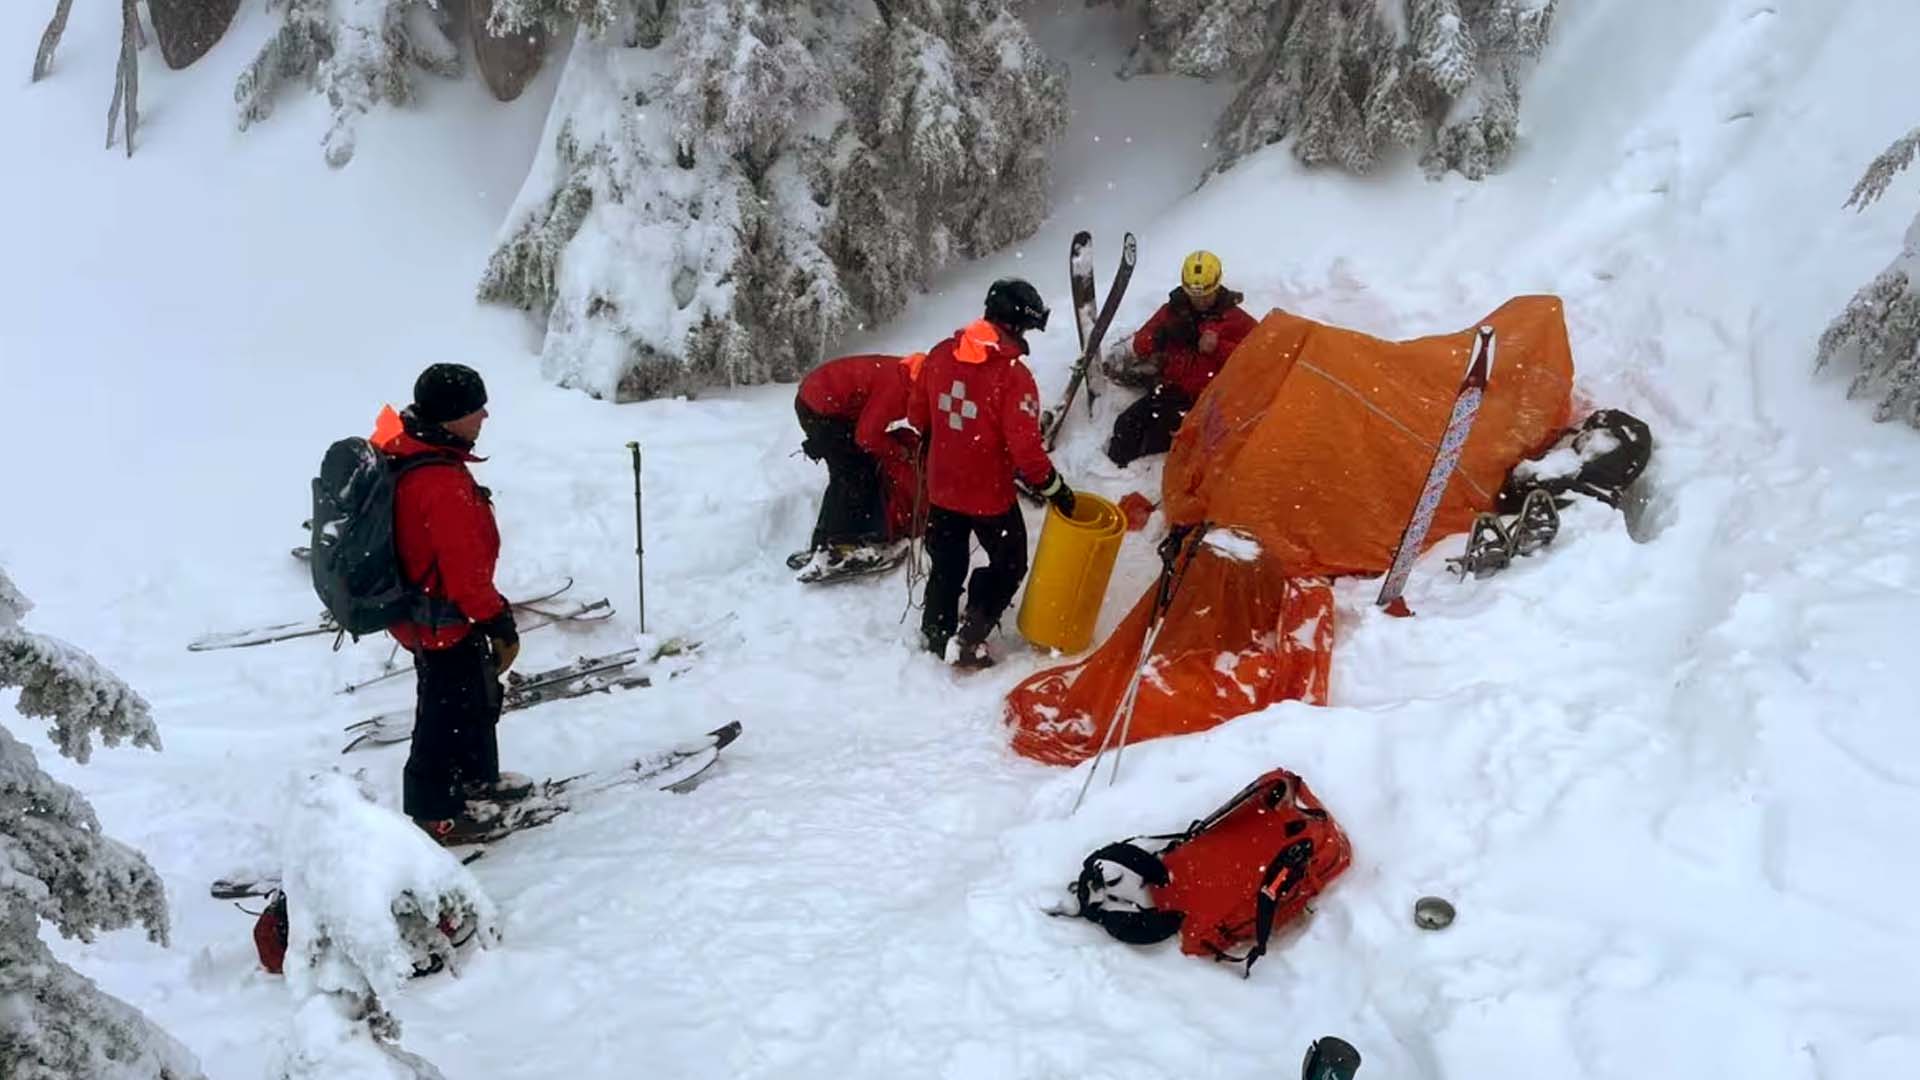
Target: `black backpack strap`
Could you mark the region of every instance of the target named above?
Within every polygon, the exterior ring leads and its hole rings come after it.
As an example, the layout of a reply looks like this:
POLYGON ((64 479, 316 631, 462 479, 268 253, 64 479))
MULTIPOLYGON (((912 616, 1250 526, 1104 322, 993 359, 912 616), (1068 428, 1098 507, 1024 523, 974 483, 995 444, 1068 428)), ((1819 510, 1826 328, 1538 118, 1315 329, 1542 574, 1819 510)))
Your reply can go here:
POLYGON ((1166 885, 1169 880, 1168 870, 1160 857, 1129 840, 1109 844, 1095 851, 1084 860, 1081 881, 1086 881, 1090 875, 1098 876, 1093 864, 1098 861, 1111 861, 1137 874, 1149 885, 1166 885))
MULTIPOLYGON (((443 592, 445 585, 436 556, 420 582, 408 582, 417 594, 412 620, 435 631, 469 621, 463 612, 453 602, 428 594, 429 583, 437 581, 443 592)), ((400 478, 419 468, 435 466, 463 466, 465 462, 448 454, 435 452, 398 457, 383 453, 396 488, 400 478)))
POLYGON ((1244 964, 1243 976, 1250 975, 1251 967, 1267 950, 1280 899, 1297 887, 1304 877, 1304 871, 1312 857, 1313 845, 1311 839, 1301 839, 1284 847, 1269 864, 1262 876, 1256 896, 1255 943, 1244 957, 1238 957, 1216 950, 1216 959, 1244 964))
POLYGON ((1138 906, 1125 901, 1126 906, 1110 905, 1096 895, 1110 885, 1098 866, 1098 862, 1111 862, 1138 875, 1149 885, 1166 885, 1169 878, 1164 862, 1154 853, 1130 840, 1107 844, 1084 859, 1082 872, 1070 889, 1079 906, 1078 914, 1100 926, 1116 939, 1128 944, 1145 945, 1161 942, 1177 933, 1184 921, 1185 913, 1138 906))

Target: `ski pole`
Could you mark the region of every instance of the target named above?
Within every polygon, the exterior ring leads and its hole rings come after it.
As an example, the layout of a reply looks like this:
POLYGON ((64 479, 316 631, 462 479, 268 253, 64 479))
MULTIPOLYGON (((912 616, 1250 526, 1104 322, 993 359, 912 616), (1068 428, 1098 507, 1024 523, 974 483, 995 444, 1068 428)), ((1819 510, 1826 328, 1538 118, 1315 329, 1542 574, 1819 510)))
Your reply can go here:
POLYGON ((644 571, 644 540, 642 510, 642 454, 638 441, 630 441, 626 444, 631 453, 634 478, 635 519, 636 523, 636 563, 639 627, 642 634, 646 633, 644 571))
POLYGON ((1158 586, 1152 620, 1145 635, 1135 668, 1122 699, 1115 711, 1090 766, 1088 775, 1070 813, 1077 812, 1089 789, 1099 764, 1118 730, 1119 736, 1109 780, 1110 786, 1117 781, 1121 753, 1128 738, 1140 687, 1172 599, 1190 559, 1181 560, 1186 539, 1192 536, 1204 536, 1209 526, 1203 522, 1185 534, 1169 537, 1174 545, 1166 554, 1166 562, 1158 586))

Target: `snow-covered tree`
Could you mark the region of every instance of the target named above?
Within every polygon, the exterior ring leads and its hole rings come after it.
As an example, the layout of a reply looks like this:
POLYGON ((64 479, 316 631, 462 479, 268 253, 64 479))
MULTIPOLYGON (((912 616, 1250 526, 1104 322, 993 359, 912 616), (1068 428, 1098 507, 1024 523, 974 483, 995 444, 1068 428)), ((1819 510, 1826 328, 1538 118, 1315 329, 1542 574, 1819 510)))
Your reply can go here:
POLYGON ((282 859, 289 942, 284 970, 295 1008, 283 1052, 279 1074, 289 1080, 325 1080, 347 1076, 372 1080, 443 1080, 432 1063, 400 1047, 401 1023, 381 1004, 420 969, 455 968, 460 960, 453 939, 476 938, 483 948, 497 941, 497 911, 466 867, 403 817, 379 806, 353 778, 331 771, 311 776, 293 800, 283 825, 282 859))
MULTIPOLYGON (((1849 397, 1875 393, 1880 397, 1874 419, 1882 421, 1898 416, 1920 428, 1920 218, 1918 214, 1905 236, 1902 252, 1872 281, 1858 291, 1820 337, 1815 370, 1824 368, 1838 356, 1854 362, 1858 368, 1848 390, 1849 397)), ((1897 174, 1909 166, 1920 153, 1920 127, 1898 140, 1872 163, 1845 205, 1863 210, 1886 193, 1897 174)))
MULTIPOLYGON (((0 1075, 12 1080, 63 1080, 70 1077, 183 1080, 202 1075, 191 1053, 133 1008, 101 992, 93 983, 54 958, 38 935, 43 918, 66 936, 90 941, 95 933, 141 924, 153 942, 167 943, 166 897, 157 874, 138 852, 104 835, 90 804, 80 793, 46 775, 30 749, 0 726, 0 1075)), ((62 754, 84 763, 91 756, 93 735, 112 747, 123 740, 158 751, 161 746, 146 702, 89 655, 57 639, 25 631, 19 624, 31 606, 0 569, 0 688, 19 688, 18 712, 50 721, 49 738, 62 754)))
POLYGON ((1416 148, 1429 174, 1456 171, 1476 180, 1504 164, 1517 139, 1521 77, 1546 44, 1557 0, 1131 0, 1144 19, 1145 31, 1129 63, 1130 70, 1166 70, 1202 78, 1241 77, 1245 84, 1218 121, 1219 167, 1291 135, 1294 154, 1306 163, 1334 162, 1363 173, 1393 144, 1416 148))
POLYGON ((543 364, 549 377, 603 397, 624 400, 799 376, 845 328, 898 313, 913 290, 950 260, 981 255, 1030 232, 1044 216, 1048 146, 1065 125, 1064 71, 1045 58, 1004 0, 565 0, 503 0, 496 19, 582 19, 535 168, 480 286, 482 298, 523 307, 546 320, 543 364))
POLYGON ((242 129, 271 115, 277 91, 288 81, 304 80, 327 97, 332 110, 332 125, 322 141, 326 159, 334 167, 345 165, 354 154, 357 119, 379 103, 404 104, 413 99, 415 67, 448 77, 460 74, 460 52, 449 36, 453 23, 448 9, 429 0, 268 0, 268 7, 281 11, 282 23, 240 77, 234 91, 242 129))

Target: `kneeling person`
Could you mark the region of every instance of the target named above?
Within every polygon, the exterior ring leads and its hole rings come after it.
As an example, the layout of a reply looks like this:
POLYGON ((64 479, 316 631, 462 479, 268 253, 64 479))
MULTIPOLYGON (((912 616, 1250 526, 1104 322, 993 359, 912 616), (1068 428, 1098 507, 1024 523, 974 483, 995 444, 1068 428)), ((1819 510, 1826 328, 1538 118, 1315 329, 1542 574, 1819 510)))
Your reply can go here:
POLYGON ((897 558, 913 531, 913 503, 918 480, 913 460, 917 441, 905 424, 909 394, 925 354, 907 356, 863 355, 843 357, 822 364, 803 378, 795 398, 796 415, 803 434, 802 450, 810 459, 827 463, 828 481, 808 551, 794 553, 788 561, 791 568, 813 570, 824 576, 861 571, 897 558))
POLYGON ((1170 292, 1169 299, 1135 335, 1132 342, 1135 364, 1155 372, 1149 393, 1122 412, 1116 419, 1107 452, 1110 459, 1123 467, 1139 457, 1166 452, 1188 411, 1257 322, 1239 306, 1242 295, 1221 285, 1221 261, 1209 251, 1194 251, 1183 261, 1181 285, 1170 292))

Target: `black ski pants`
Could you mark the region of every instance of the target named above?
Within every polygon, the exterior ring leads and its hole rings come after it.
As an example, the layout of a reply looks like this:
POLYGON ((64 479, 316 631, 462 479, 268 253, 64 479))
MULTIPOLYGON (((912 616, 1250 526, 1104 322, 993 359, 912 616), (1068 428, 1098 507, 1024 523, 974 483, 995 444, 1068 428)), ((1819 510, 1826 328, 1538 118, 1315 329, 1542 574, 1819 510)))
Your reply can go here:
POLYGON ((439 650, 422 649, 414 654, 417 688, 416 718, 410 753, 403 772, 403 811, 419 820, 437 820, 458 817, 464 812, 464 785, 498 781, 499 771, 496 727, 501 713, 502 693, 491 643, 485 634, 476 629, 455 645, 439 650))
POLYGON ((804 437, 801 449, 811 460, 824 460, 828 469, 828 482, 810 544, 815 550, 831 543, 866 543, 883 541, 886 536, 885 496, 880 462, 855 442, 855 423, 821 416, 796 398, 796 411, 804 437))
POLYGON ((1109 458, 1117 465, 1126 466, 1139 457, 1166 452, 1170 449, 1175 434, 1194 402, 1182 392, 1166 384, 1158 384, 1146 395, 1125 409, 1116 419, 1107 450, 1109 458))
POLYGON ((967 599, 967 620, 986 630, 997 624, 1021 584, 1028 567, 1026 527, 1018 503, 998 515, 975 517, 936 506, 929 508, 925 545, 931 564, 924 597, 922 637, 929 650, 942 653, 957 627, 959 602, 964 582, 967 599), (978 538, 989 559, 988 565, 973 570, 969 580, 969 538, 978 538))

